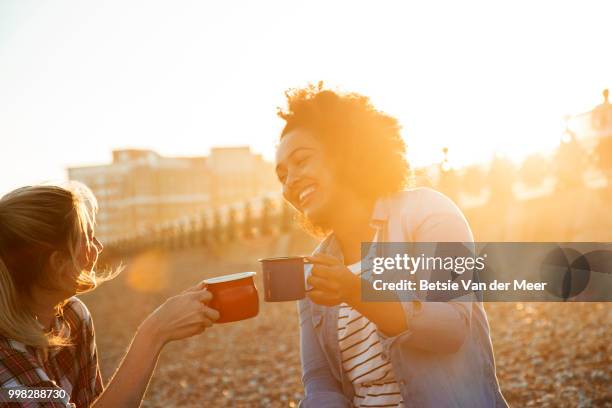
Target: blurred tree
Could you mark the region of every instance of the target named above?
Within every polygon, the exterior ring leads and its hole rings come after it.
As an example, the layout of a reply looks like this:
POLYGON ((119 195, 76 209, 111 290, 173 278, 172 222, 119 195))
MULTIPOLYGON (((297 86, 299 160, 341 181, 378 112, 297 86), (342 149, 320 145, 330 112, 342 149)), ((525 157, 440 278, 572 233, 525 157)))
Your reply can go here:
POLYGON ((269 197, 265 197, 263 200, 262 210, 260 220, 260 235, 267 235, 272 231, 270 223, 271 221, 271 216, 273 209, 273 205, 272 201, 269 197))
POLYGON ((426 168, 417 168, 412 171, 410 182, 411 182, 410 187, 435 187, 430 177, 426 168))
POLYGON ((457 175, 457 171, 451 168, 451 169, 441 171, 439 179, 437 188, 446 195, 450 198, 455 201, 457 198, 459 190, 459 176, 457 175))
POLYGON ((233 241, 236 239, 237 235, 237 216, 236 209, 232 206, 229 210, 228 217, 228 221, 226 227, 226 236, 228 241, 233 241))
POLYGON ((205 213, 201 214, 201 221, 199 233, 200 235, 199 243, 203 245, 207 245, 209 240, 209 230, 207 218, 205 213))
POLYGON ((163 224, 162 229, 162 247, 167 250, 171 248, 171 232, 168 226, 163 224))
POLYGON ((461 189, 468 194, 477 196, 481 193, 485 185, 486 181, 486 176, 484 171, 481 166, 477 165, 470 165, 465 168, 462 173, 461 182, 461 189))
POLYGON ((609 101, 609 89, 604 89, 602 93, 603 98, 603 102, 594 109, 591 116, 591 125, 602 137, 612 136, 612 105, 609 101))
POLYGON ((189 237, 188 226, 184 219, 179 219, 181 220, 177 220, 177 238, 178 248, 183 248, 187 247, 187 245, 189 237))
POLYGON ((587 165, 587 155, 585 150, 577 140, 575 134, 571 130, 566 129, 561 142, 555 156, 554 163, 557 190, 566 190, 581 187, 584 183, 583 179, 585 166, 587 165))
POLYGON ((437 188, 439 190, 445 194, 450 198, 456 202, 459 190, 459 178, 456 171, 451 166, 448 159, 448 148, 444 147, 442 150, 444 157, 443 161, 439 165, 439 176, 437 188))
POLYGON ((281 232, 287 232, 291 229, 294 216, 294 211, 291 207, 287 202, 283 200, 282 206, 282 210, 280 224, 280 228, 281 232))
POLYGON ((596 148, 597 165, 599 169, 603 174, 606 178, 608 186, 612 186, 612 134, 610 137, 604 137, 600 138, 596 148))
POLYGON ((243 224, 243 236, 246 238, 253 238, 254 234, 253 228, 254 230, 252 215, 252 210, 250 202, 246 202, 243 211, 244 211, 243 224))
POLYGON ((607 180, 608 186, 612 186, 612 105, 609 101, 609 90, 605 89, 603 93, 604 102, 597 107, 593 113, 593 127, 600 131, 600 137, 596 149, 597 165, 607 180))
POLYGON ((212 237, 214 241, 218 242, 222 242, 224 238, 223 233, 223 228, 221 215, 219 210, 218 209, 214 211, 213 220, 212 237))
POLYGON ((493 201, 503 203, 513 200, 513 185, 516 178, 516 169, 513 163, 507 158, 496 155, 491 162, 487 176, 487 181, 490 191, 490 201, 493 201))
POLYGON ((528 156, 523 162, 519 171, 520 180, 528 187, 536 187, 542 184, 549 171, 550 164, 543 154, 536 153, 528 156))
POLYGON ((174 244, 173 248, 175 249, 179 249, 183 247, 184 239, 183 240, 184 233, 184 229, 181 220, 175 220, 173 221, 174 227, 174 244))
POLYGON ((189 220, 189 232, 190 236, 189 238, 189 242, 191 246, 197 246, 200 242, 200 238, 201 236, 200 231, 201 221, 198 216, 192 216, 189 220))
POLYGON ((161 248, 163 244, 163 230, 160 225, 156 225, 153 230, 153 246, 157 249, 161 248))

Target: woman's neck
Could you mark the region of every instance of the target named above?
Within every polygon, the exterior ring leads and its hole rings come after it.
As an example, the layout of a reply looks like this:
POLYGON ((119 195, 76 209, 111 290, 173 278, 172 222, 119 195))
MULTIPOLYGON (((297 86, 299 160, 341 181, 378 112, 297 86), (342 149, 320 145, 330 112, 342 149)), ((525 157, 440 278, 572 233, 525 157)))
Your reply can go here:
POLYGON ((335 223, 332 229, 336 238, 338 241, 344 257, 344 262, 348 265, 356 262, 361 259, 361 243, 372 241, 374 234, 374 230, 370 225, 373 203, 363 203, 357 200, 351 200, 349 205, 342 209, 342 214, 335 219, 335 223))
POLYGON ((30 295, 28 299, 28 304, 31 311, 40 324, 44 327, 45 330, 49 330, 52 326, 56 315, 56 306, 62 302, 62 297, 57 294, 57 292, 42 288, 37 287, 33 287, 30 292, 30 295))

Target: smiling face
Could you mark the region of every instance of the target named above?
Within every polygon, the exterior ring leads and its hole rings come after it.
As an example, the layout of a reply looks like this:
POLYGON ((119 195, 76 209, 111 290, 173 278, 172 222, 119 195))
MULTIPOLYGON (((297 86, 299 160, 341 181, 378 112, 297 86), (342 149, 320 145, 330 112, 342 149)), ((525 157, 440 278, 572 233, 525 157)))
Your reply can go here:
POLYGON ((277 149, 276 156, 276 170, 278 178, 283 186, 283 196, 293 207, 305 216, 315 225, 329 229, 332 218, 344 195, 340 184, 336 182, 335 173, 331 162, 326 154, 324 147, 309 131, 301 129, 295 129, 284 135, 277 149))
POLYGON ((339 93, 325 89, 320 85, 287 91, 287 108, 277 114, 286 122, 282 131, 276 157, 278 178, 283 185, 284 198, 297 209, 308 222, 303 224, 304 228, 315 235, 350 230, 356 219, 361 219, 371 215, 371 209, 377 199, 402 190, 405 186, 409 170, 405 155, 405 144, 396 119, 377 110, 365 96, 353 93, 339 93))

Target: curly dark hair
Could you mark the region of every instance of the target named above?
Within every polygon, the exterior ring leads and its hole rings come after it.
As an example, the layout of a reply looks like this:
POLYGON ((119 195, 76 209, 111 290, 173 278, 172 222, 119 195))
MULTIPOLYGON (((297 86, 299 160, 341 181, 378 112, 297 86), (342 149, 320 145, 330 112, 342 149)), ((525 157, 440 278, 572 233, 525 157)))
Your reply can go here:
POLYGON ((342 93, 323 88, 323 82, 316 85, 311 84, 304 88, 291 89, 286 92, 287 102, 287 110, 279 109, 278 114, 286 123, 282 131, 280 138, 297 128, 308 130, 319 139, 335 161, 335 166, 341 179, 361 197, 367 200, 374 200, 385 195, 403 190, 408 184, 410 168, 405 156, 406 146, 400 134, 401 127, 396 119, 375 109, 368 97, 355 93, 342 93))

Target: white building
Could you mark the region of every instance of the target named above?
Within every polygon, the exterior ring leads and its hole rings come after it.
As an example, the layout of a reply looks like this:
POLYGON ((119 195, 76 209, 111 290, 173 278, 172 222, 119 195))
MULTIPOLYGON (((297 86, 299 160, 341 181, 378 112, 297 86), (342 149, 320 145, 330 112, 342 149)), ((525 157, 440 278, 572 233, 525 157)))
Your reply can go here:
POLYGON ((272 164, 265 162, 260 155, 253 155, 248 147, 212 148, 210 157, 164 157, 151 150, 130 149, 113 151, 113 160, 111 164, 68 168, 68 179, 81 181, 90 187, 98 199, 99 207, 97 234, 102 240, 112 240, 145 230, 151 227, 220 207, 246 201, 278 190, 279 186, 275 179, 272 164))

